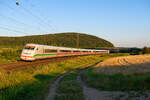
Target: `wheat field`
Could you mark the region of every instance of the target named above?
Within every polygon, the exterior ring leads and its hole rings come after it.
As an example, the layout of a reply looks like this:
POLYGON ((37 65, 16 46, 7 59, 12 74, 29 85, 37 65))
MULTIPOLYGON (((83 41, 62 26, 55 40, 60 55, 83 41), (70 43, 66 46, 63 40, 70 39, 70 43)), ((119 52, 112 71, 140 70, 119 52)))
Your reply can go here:
POLYGON ((99 72, 103 72, 109 74, 121 73, 126 74, 135 74, 135 73, 137 74, 150 72, 150 55, 138 55, 134 56, 130 56, 118 57, 108 59, 102 62, 97 65, 95 70, 93 71, 99 72))

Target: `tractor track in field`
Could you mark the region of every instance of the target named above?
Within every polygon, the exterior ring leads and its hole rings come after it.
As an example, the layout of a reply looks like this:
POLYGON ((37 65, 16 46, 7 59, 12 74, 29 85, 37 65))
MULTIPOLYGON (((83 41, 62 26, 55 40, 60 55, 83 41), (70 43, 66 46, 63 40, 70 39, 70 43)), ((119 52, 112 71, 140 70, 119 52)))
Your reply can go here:
MULTIPOLYGON (((46 98, 44 99, 47 100, 55 100, 55 96, 57 95, 56 90, 57 89, 59 85, 61 80, 68 74, 72 71, 74 70, 69 70, 71 71, 68 71, 65 73, 59 76, 54 82, 51 86, 49 90, 49 92, 46 98)), ((98 62, 85 68, 80 71, 77 76, 77 80, 76 81, 82 86, 84 95, 87 97, 88 94, 87 93, 85 89, 87 89, 87 88, 83 82, 82 80, 81 82, 81 74, 82 74, 86 71, 91 67, 96 65, 100 62, 98 62)), ((85 99, 88 100, 92 100, 90 99, 85 99)), ((91 94, 90 95, 91 97, 91 94)))
POLYGON ((59 76, 51 86, 49 90, 49 93, 45 100, 55 100, 55 97, 57 93, 56 92, 57 87, 58 87, 60 82, 65 76, 71 72, 71 70, 59 76))
MULTIPOLYGON (((12 71, 22 69, 29 67, 36 67, 37 65, 46 64, 54 62, 57 62, 65 60, 72 58, 78 57, 80 56, 68 56, 64 57, 58 57, 46 59, 38 60, 31 62, 20 61, 12 63, 4 64, 0 64, 0 68, 1 68, 8 71, 12 71)), ((85 56, 87 55, 82 55, 85 56)))
POLYGON ((77 78, 78 83, 80 84, 83 89, 83 93, 85 97, 85 100, 112 100, 110 99, 105 99, 107 98, 104 99, 104 94, 98 90, 93 88, 88 87, 86 83, 81 79, 82 74, 84 73, 90 68, 97 65, 99 62, 96 63, 88 67, 83 69, 83 70, 78 73, 77 78))

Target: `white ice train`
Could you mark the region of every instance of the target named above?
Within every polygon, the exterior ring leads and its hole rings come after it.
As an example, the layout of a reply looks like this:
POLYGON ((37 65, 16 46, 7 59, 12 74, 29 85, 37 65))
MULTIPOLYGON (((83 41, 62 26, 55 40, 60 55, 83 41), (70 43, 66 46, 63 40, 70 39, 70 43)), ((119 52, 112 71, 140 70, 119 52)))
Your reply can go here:
POLYGON ((82 49, 70 48, 64 47, 50 46, 46 45, 32 44, 26 44, 23 50, 22 49, 21 58, 22 60, 33 61, 38 59, 42 59, 55 57, 66 56, 80 55, 84 55, 99 54, 108 54, 109 52, 109 50, 102 50, 86 49, 82 49))

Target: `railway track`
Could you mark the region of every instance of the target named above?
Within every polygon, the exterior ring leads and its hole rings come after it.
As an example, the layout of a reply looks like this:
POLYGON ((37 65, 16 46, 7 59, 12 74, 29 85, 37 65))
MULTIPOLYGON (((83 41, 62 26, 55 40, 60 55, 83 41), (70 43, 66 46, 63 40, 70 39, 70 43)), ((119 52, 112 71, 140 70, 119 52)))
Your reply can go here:
MULTIPOLYGON (((36 67, 37 65, 46 64, 54 62, 57 62, 69 59, 77 57, 80 57, 78 56, 66 56, 64 57, 60 57, 50 58, 46 59, 38 60, 31 62, 20 61, 13 63, 4 64, 0 64, 0 68, 1 68, 7 71, 10 71, 23 69, 29 67, 36 67)), ((86 55, 81 55, 84 56, 88 56, 86 55)))

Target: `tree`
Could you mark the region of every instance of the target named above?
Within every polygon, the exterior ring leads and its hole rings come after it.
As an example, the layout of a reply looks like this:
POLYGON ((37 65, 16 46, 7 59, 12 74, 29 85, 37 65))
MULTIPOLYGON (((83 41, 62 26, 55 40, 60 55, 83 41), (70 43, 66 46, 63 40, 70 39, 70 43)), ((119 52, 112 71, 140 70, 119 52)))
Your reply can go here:
POLYGON ((150 48, 149 48, 145 46, 143 49, 143 54, 147 54, 150 53, 150 48))

